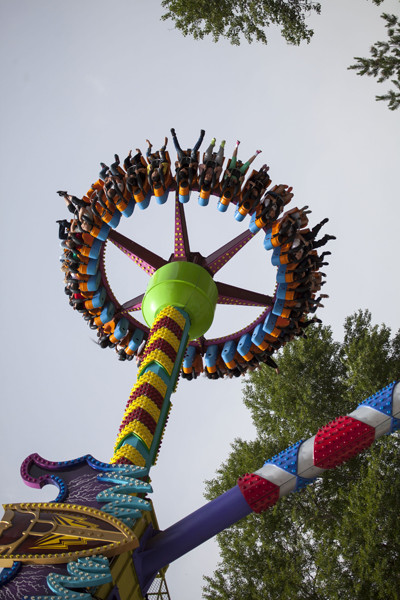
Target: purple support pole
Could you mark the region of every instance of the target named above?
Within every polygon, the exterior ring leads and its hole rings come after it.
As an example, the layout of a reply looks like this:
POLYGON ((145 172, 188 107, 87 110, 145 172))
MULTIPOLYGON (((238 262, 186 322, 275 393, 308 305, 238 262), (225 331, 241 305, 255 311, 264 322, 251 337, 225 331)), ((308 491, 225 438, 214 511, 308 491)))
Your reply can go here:
POLYGON ((144 594, 157 572, 166 565, 174 561, 188 552, 214 536, 218 533, 251 513, 252 510, 237 485, 228 491, 184 518, 167 529, 157 534, 145 543, 144 547, 136 551, 133 556, 142 591, 144 594))
POLYGON ((279 498, 296 491, 311 483, 326 470, 334 468, 366 449, 377 439, 383 435, 392 433, 400 429, 400 382, 393 382, 363 402, 349 415, 339 417, 318 430, 317 434, 305 441, 300 441, 269 460, 255 473, 242 476, 237 485, 164 531, 142 541, 142 546, 134 553, 133 557, 142 591, 145 593, 159 570, 252 512, 262 512, 275 504, 279 498))

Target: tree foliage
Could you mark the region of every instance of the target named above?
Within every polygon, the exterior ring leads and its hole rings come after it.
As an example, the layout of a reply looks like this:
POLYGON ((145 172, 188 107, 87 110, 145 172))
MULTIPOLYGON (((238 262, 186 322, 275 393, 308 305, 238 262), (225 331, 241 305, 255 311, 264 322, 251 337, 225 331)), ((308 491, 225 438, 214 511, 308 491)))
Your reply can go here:
POLYGON ((201 39, 210 34, 216 43, 221 37, 228 39, 233 45, 239 45, 241 34, 249 43, 257 41, 267 44, 265 28, 273 24, 280 26, 282 35, 288 43, 298 45, 304 40, 309 42, 314 32, 305 23, 306 16, 312 12, 320 13, 320 3, 308 0, 163 0, 162 5, 168 11, 162 16, 162 20, 171 19, 175 22, 175 27, 185 35, 192 35, 196 39, 201 39))
MULTIPOLYGON (((184 36, 191 35, 198 40, 210 35, 216 43, 221 37, 229 40, 232 45, 240 45, 242 36, 249 44, 255 41, 267 44, 266 28, 272 25, 278 25, 281 29, 281 35, 289 44, 298 45, 303 41, 309 43, 314 32, 306 23, 306 18, 312 13, 321 14, 321 4, 312 0, 162 0, 161 4, 167 10, 162 16, 162 20, 171 19, 184 36)), ((376 100, 387 101, 390 110, 396 110, 400 105, 400 25, 397 16, 384 13, 382 17, 386 22, 388 41, 377 41, 370 49, 371 58, 355 57, 356 63, 347 68, 356 70, 358 75, 366 75, 376 77, 378 82, 382 83, 390 79, 393 86, 386 94, 376 96, 376 100)), ((371 0, 378 7, 384 0, 371 0)))
POLYGON ((390 79, 393 86, 387 93, 376 97, 377 101, 388 101, 388 108, 395 111, 400 105, 400 25, 397 15, 384 13, 380 16, 385 20, 388 37, 387 41, 377 41, 370 49, 371 58, 355 57, 356 63, 347 68, 356 70, 358 75, 365 75, 375 77, 380 84, 390 79))
MULTIPOLYGON (((400 586, 400 459, 400 437, 395 434, 380 440, 366 452, 337 469, 326 473, 314 485, 280 500, 276 506, 261 515, 252 514, 218 536, 222 561, 212 577, 207 577, 203 596, 208 600, 289 600, 298 599, 333 600, 354 600, 397 599, 400 586)), ((245 386, 244 400, 251 413, 257 432, 256 440, 249 442, 237 439, 227 460, 220 468, 215 479, 207 483, 207 498, 212 499, 236 484, 239 475, 258 469, 266 459, 302 438, 306 439, 329 420, 352 411, 358 403, 400 375, 400 332, 392 339, 389 327, 372 325, 371 313, 360 311, 345 320, 344 343, 334 341, 329 327, 308 328, 308 339, 301 338, 283 348, 279 360, 280 376, 267 367, 251 374, 245 386)))

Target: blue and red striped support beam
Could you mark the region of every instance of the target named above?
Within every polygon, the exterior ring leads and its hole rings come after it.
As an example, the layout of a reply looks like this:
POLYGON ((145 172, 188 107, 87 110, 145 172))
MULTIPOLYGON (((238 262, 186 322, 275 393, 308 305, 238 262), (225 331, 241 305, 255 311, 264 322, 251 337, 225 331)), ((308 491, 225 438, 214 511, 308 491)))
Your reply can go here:
POLYGON ((349 415, 339 417, 321 428, 317 433, 306 441, 300 441, 269 460, 255 473, 245 475, 239 479, 237 485, 164 531, 146 540, 134 554, 134 561, 144 594, 157 573, 162 568, 252 512, 260 513, 272 506, 283 496, 301 489, 312 482, 326 471, 340 465, 369 447, 375 440, 400 428, 400 383, 393 382, 363 402, 349 415))

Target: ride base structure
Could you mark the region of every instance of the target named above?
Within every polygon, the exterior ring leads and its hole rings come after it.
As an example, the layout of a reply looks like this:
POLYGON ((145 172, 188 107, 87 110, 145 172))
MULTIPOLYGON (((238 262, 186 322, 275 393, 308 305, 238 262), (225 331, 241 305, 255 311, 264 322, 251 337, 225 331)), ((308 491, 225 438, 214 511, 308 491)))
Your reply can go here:
MULTIPOLYGON (((87 195, 93 210, 90 240, 78 231, 80 261, 76 271, 71 260, 71 272, 79 288, 79 311, 125 359, 138 355, 138 377, 128 400, 110 463, 100 462, 90 455, 55 463, 32 453, 21 465, 21 476, 28 486, 39 488, 52 483, 59 491, 53 502, 6 504, 0 528, 0 600, 100 599, 105 600, 169 599, 164 573, 170 563, 252 512, 261 513, 276 503, 283 496, 300 490, 328 470, 336 467, 369 447, 376 439, 400 429, 400 384, 395 381, 360 404, 351 414, 339 417, 319 430, 312 438, 299 441, 268 460, 257 472, 241 476, 236 486, 161 532, 151 500, 150 469, 155 464, 170 410, 170 398, 181 374, 192 380, 201 372, 199 357, 205 357, 207 377, 237 375, 268 360, 297 328, 291 326, 305 315, 295 315, 299 303, 290 262, 285 259, 296 238, 275 240, 287 217, 264 221, 269 191, 259 186, 250 203, 244 179, 226 185, 226 172, 221 183, 215 173, 217 163, 204 167, 214 169, 208 188, 194 165, 186 180, 182 155, 173 179, 165 155, 148 155, 145 180, 142 160, 137 158, 136 185, 126 184, 132 171, 123 171, 117 160, 106 177, 92 186, 87 195), (190 251, 183 207, 195 190, 200 191, 199 205, 206 206, 211 195, 218 196, 218 209, 224 212, 230 202, 237 205, 235 215, 249 215, 251 229, 206 258, 190 251), (147 207, 152 195, 162 204, 175 189, 175 251, 168 262, 114 231, 121 215, 130 216, 136 205, 147 207), (215 273, 260 230, 265 232, 264 248, 273 249, 278 273, 274 298, 213 281, 215 273), (107 237, 152 276, 145 293, 123 304, 117 301, 105 276, 104 256, 107 237), (261 318, 232 335, 208 341, 203 337, 212 323, 218 302, 264 307, 261 318), (148 330, 129 314, 141 308, 148 330), (96 199, 108 208, 96 214, 96 199)), ((266 185, 265 170, 262 179, 253 171, 251 180, 266 185)), ((311 281, 319 282, 315 271, 311 281)), ((305 223, 299 218, 298 229, 305 223)))

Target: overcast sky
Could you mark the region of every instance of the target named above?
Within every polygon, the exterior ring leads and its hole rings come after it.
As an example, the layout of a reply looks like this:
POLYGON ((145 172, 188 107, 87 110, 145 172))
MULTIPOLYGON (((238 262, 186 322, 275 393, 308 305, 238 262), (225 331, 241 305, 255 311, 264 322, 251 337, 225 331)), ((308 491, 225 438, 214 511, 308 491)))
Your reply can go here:
MULTIPOLYGON (((174 126, 184 147, 192 146, 201 127, 207 131, 203 149, 212 137, 225 138, 228 155, 239 138, 241 158, 246 159, 258 148, 264 150, 255 166, 268 162, 273 183, 286 183, 294 187, 292 206, 310 205, 312 225, 329 216, 324 232, 335 234, 325 290, 330 296, 318 314, 340 340, 345 316, 360 308, 370 308, 375 323, 385 322, 395 330, 400 326, 398 260, 400 209, 398 188, 400 112, 391 112, 373 97, 386 88, 347 69, 355 56, 367 56, 369 46, 386 35, 380 12, 398 12, 398 2, 388 0, 379 8, 364 0, 323 2, 323 12, 309 21, 316 31, 312 42, 299 48, 287 46, 273 27, 269 32, 269 44, 235 47, 226 42, 197 42, 176 32, 171 23, 160 22, 161 8, 157 0, 68 0, 0 0, 1 96, 2 232, 1 239, 2 388, 0 502, 53 499, 53 490, 33 491, 20 481, 19 464, 33 451, 50 460, 68 460, 89 452, 101 460, 109 460, 123 411, 137 372, 134 363, 118 363, 113 352, 97 348, 84 321, 70 309, 63 291, 56 220, 68 216, 55 190, 65 189, 81 197, 97 177, 100 161, 111 162, 115 151, 124 158, 130 148, 145 147, 146 137, 158 148, 174 126)), ((234 437, 252 438, 254 431, 249 414, 241 403, 241 381, 201 381, 180 383, 157 466, 152 470, 155 506, 161 528, 165 528, 202 505, 204 484, 227 456, 234 437)), ((191 248, 206 255, 247 227, 234 221, 232 207, 225 215, 216 211, 216 201, 201 209, 194 195, 187 208, 191 248)), ((167 258, 172 251, 173 206, 172 196, 167 204, 138 211, 118 229, 167 258)), ((170 567, 167 580, 173 600, 201 598, 202 574, 211 574, 219 559, 216 544, 211 541, 170 567)), ((259 234, 238 258, 221 271, 217 279, 272 294, 275 273, 259 234)), ((147 277, 112 247, 107 250, 109 280, 119 299, 124 301, 144 291, 147 277)), ((258 311, 227 307, 217 313, 212 335, 238 329, 256 316, 258 311)))

